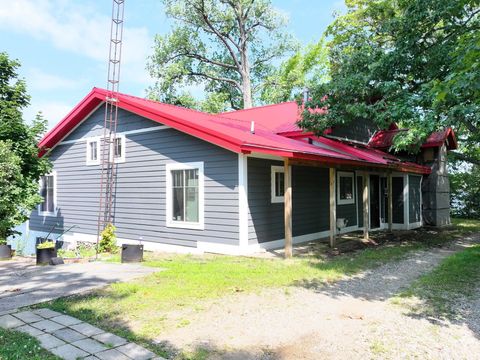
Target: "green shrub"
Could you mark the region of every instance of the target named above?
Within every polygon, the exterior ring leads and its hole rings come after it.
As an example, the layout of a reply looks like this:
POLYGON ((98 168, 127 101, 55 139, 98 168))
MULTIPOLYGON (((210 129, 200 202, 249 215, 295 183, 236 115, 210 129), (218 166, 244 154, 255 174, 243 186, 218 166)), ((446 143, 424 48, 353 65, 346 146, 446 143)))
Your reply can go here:
POLYGON ((113 253, 117 251, 118 249, 116 245, 116 234, 115 236, 116 227, 112 224, 107 224, 107 225, 101 234, 101 238, 99 244, 99 252, 109 252, 113 253))

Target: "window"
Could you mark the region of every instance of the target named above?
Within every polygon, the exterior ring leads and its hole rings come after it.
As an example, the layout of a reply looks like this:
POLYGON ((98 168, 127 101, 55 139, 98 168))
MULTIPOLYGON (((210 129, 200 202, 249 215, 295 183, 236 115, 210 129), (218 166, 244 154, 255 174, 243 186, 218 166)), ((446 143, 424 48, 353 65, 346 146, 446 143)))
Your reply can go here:
POLYGON ((100 163, 100 143, 99 138, 90 138, 92 139, 87 139, 87 147, 86 151, 87 155, 86 164, 89 165, 99 165, 100 163))
POLYGON ((43 198, 43 200, 38 207, 38 211, 39 215, 46 216, 56 216, 56 175, 57 174, 53 173, 48 175, 42 176, 40 179, 40 194, 43 198))
POLYGON ((203 162, 198 163, 176 164, 167 164, 166 168, 167 174, 167 226, 197 229, 203 229, 204 225, 203 213, 204 213, 203 204, 204 200, 203 173, 203 162))
POLYGON ((355 199, 354 172, 337 172, 337 202, 339 205, 350 204, 355 204, 355 199))
POLYGON ((126 149, 125 144, 125 136, 123 135, 118 135, 117 133, 117 135, 113 141, 112 146, 111 156, 113 157, 113 161, 117 163, 121 162, 125 162, 125 153, 126 149))
POLYGON ((280 203, 284 202, 284 167, 280 166, 271 166, 271 203, 280 203))

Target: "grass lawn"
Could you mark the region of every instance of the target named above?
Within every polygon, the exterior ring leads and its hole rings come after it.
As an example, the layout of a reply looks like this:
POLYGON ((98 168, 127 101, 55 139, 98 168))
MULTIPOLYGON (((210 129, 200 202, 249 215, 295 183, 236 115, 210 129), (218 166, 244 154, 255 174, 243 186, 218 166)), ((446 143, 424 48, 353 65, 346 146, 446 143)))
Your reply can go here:
POLYGON ((258 291, 267 287, 306 286, 313 283, 332 282, 390 261, 399 260, 412 250, 417 250, 439 245, 470 232, 480 231, 480 221, 464 221, 457 220, 454 227, 449 230, 410 232, 396 241, 390 241, 383 245, 337 256, 326 256, 324 252, 290 260, 222 256, 218 255, 191 256, 181 255, 148 255, 145 265, 159 268, 159 272, 140 279, 124 283, 114 284, 91 294, 61 299, 42 305, 71 315, 143 344, 162 355, 162 348, 152 346, 148 341, 158 336, 169 326, 184 326, 188 324, 188 319, 173 325, 169 321, 167 313, 187 307, 201 310, 202 301, 240 292, 258 291))
POLYGON ((24 359, 37 360, 59 360, 60 358, 41 348, 38 341, 34 338, 26 334, 11 330, 7 330, 0 328, 0 360, 20 360, 24 359))
POLYGON ((480 283, 480 245, 477 244, 464 250, 447 257, 438 267, 423 276, 416 281, 394 301, 409 306, 413 312, 420 312, 428 315, 444 317, 455 317, 455 306, 459 297, 470 298, 474 295, 480 283), (422 305, 418 307, 418 300, 422 300, 422 305))

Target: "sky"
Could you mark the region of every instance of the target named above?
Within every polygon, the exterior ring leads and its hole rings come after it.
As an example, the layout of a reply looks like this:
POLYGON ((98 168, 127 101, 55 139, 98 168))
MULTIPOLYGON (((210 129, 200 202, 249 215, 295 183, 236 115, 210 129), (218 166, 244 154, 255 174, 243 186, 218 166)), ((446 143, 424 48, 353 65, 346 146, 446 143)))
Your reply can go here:
MULTIPOLYGON (((26 120, 32 120, 38 111, 42 111, 51 128, 62 119, 94 86, 106 88, 112 0, 0 0, 0 52, 7 52, 11 58, 19 60, 22 66, 19 70, 20 76, 26 80, 28 92, 31 96, 31 105, 23 113, 26 120)), ((146 95, 146 90, 153 82, 145 68, 147 56, 151 55, 155 34, 165 34, 171 29, 171 23, 165 16, 160 0, 125 0, 125 17, 122 56, 120 92, 142 97, 146 95)), ((343 0, 272 0, 273 5, 287 15, 289 19, 288 30, 303 44, 317 41, 333 18, 333 12, 342 12, 344 8, 343 0)))

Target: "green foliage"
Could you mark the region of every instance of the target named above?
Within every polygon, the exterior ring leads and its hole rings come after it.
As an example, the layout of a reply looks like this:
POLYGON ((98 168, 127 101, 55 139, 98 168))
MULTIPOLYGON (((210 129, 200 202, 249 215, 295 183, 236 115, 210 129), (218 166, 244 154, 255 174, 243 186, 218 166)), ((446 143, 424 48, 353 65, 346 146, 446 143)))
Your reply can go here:
POLYGON ((311 109, 327 107, 329 113, 323 114, 308 111, 304 112, 301 126, 319 133, 331 126, 348 124, 358 120, 373 120, 379 128, 387 128, 392 121, 411 129, 408 136, 400 135, 395 140, 395 149, 412 151, 433 131, 446 126, 453 126, 464 144, 462 151, 473 161, 480 162, 480 101, 480 37, 479 0, 347 0, 348 13, 334 20, 326 32, 331 39, 329 57, 331 69, 331 81, 317 86, 312 93, 313 99, 307 105, 311 109))
POLYGON ((460 171, 458 170, 451 172, 449 176, 451 189, 451 209, 454 216, 473 219, 480 219, 480 166, 474 165, 466 171, 460 171))
POLYGON ((65 258, 89 258, 94 257, 96 253, 94 245, 89 243, 79 243, 74 250, 60 249, 58 251, 58 255, 65 258))
MULTIPOLYGON (((296 44, 289 35, 284 32, 286 18, 273 7, 270 0, 241 0, 237 1, 217 0, 163 0, 167 16, 173 20, 173 29, 168 35, 156 35, 154 53, 150 58, 147 66, 156 83, 154 87, 149 89, 151 98, 166 102, 177 103, 185 98, 180 89, 190 86, 202 87, 207 95, 202 106, 211 111, 225 110, 225 106, 235 109, 252 106, 267 78, 272 74, 273 68, 272 61, 286 55, 296 48, 296 44)), ((191 102, 181 102, 185 106, 196 105, 191 102)))
POLYGON ((117 251, 116 238, 116 233, 115 235, 116 228, 113 224, 109 223, 111 224, 107 224, 101 234, 101 238, 99 244, 99 252, 108 252, 113 253, 117 251))
POLYGON ((283 62, 279 68, 275 70, 263 87, 261 97, 263 102, 268 103, 275 103, 294 100, 293 99, 298 95, 306 88, 308 89, 325 82, 329 81, 328 50, 325 44, 325 39, 321 38, 317 43, 310 44, 296 53, 290 58, 283 62))
POLYGON ((0 197, 0 239, 4 239, 13 234, 13 228, 26 221, 31 210, 42 200, 38 193, 38 178, 50 170, 50 162, 45 158, 39 158, 37 144, 46 129, 46 122, 39 114, 30 126, 22 117, 22 111, 29 103, 29 97, 26 91, 25 82, 18 78, 17 70, 19 66, 19 62, 9 59, 7 53, 0 53, 0 197))
POLYGON ((37 249, 51 249, 55 248, 55 242, 53 241, 46 241, 37 245, 37 249))

